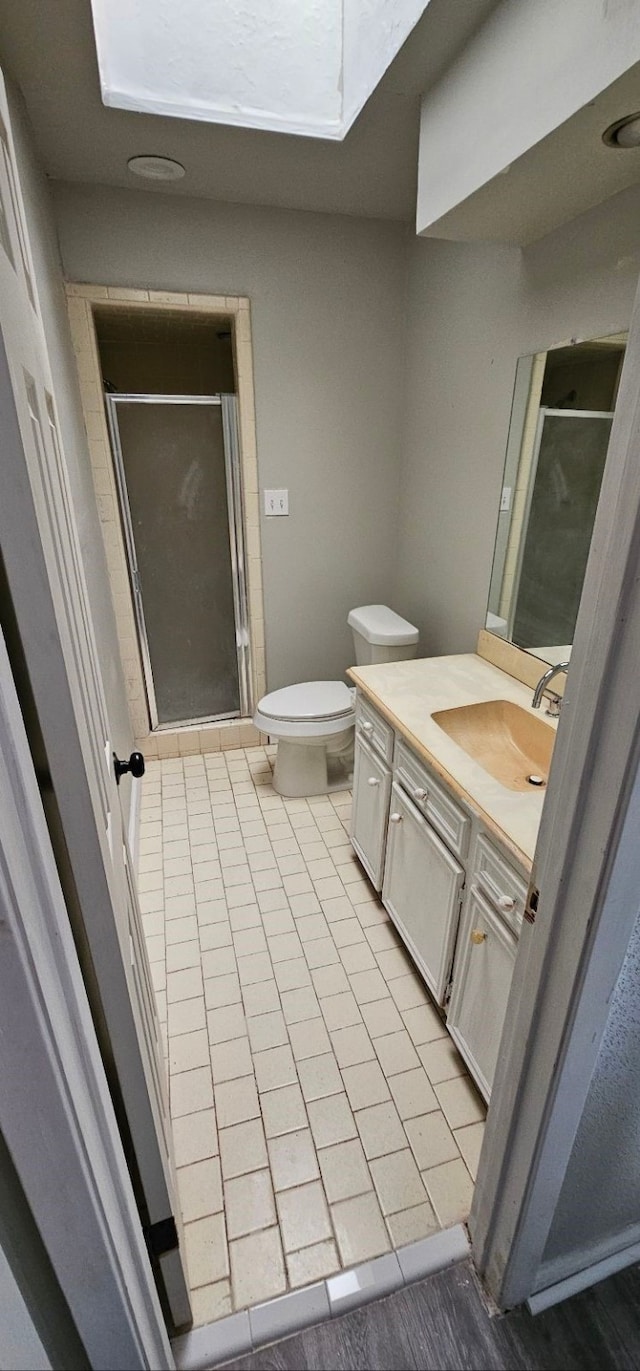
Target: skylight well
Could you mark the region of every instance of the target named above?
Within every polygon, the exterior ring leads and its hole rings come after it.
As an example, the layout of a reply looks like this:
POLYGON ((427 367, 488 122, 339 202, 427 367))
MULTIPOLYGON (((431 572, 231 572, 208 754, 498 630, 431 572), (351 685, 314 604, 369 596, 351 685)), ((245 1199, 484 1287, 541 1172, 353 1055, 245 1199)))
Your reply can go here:
POLYGON ((180 0, 91 0, 103 102, 108 106, 187 119, 336 140, 342 140, 427 6, 424 0, 180 0))

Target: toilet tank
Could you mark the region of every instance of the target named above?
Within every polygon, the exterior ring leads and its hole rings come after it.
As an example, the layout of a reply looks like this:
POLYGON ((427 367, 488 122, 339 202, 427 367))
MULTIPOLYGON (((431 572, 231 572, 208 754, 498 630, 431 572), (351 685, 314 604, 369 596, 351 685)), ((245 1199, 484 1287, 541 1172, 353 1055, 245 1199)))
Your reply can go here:
POLYGON ((348 616, 348 622, 353 634, 357 665, 381 663, 410 659, 416 657, 418 642, 418 630, 385 605, 368 605, 351 610, 348 616))

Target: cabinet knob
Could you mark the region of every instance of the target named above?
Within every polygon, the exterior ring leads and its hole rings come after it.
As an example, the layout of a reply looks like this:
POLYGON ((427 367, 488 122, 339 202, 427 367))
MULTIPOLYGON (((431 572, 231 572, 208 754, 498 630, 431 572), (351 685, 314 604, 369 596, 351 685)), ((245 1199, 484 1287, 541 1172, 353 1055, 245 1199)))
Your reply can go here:
POLYGON ((427 791, 423 788, 416 788, 413 793, 414 793, 414 798, 421 801, 425 800, 427 797, 427 791))
POLYGON ((372 787, 376 787, 380 785, 380 779, 371 776, 368 780, 368 785, 372 787))
POLYGON ((498 900, 498 906, 502 911, 507 913, 512 912, 515 908, 515 901, 511 896, 502 895, 498 900))
POLYGON ((395 812, 390 815, 389 821, 392 823, 397 824, 401 822, 403 817, 399 812, 395 812))
POLYGON ((373 724, 366 721, 362 723, 362 730, 367 733, 371 733, 373 730, 373 724))
POLYGON ((472 929, 470 936, 471 942, 476 945, 482 944, 487 939, 487 933, 480 929, 472 929))

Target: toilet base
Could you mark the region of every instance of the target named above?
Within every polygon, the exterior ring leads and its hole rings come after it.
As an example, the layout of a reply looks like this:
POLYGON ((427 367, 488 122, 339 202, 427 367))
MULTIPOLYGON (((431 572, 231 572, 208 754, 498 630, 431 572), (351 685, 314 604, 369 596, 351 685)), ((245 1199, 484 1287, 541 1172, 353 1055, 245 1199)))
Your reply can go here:
POLYGON ((351 785, 353 773, 354 731, 352 727, 330 738, 304 739, 279 738, 272 784, 275 790, 285 798, 301 798, 328 793, 334 790, 343 790, 351 785))

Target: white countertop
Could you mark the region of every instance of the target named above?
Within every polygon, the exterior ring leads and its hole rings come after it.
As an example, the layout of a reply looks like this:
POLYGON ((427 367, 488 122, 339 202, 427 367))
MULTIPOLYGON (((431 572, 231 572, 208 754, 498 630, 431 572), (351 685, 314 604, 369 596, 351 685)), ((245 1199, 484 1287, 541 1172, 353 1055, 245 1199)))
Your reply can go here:
MULTIPOLYGON (((545 791, 513 792, 492 777, 436 724, 431 716, 435 711, 496 699, 510 700, 529 711, 531 707, 532 690, 474 653, 421 659, 353 668, 348 674, 392 725, 459 796, 474 808, 526 869, 530 869, 535 848, 545 791)), ((545 718, 544 722, 556 727, 555 722, 545 718)))

